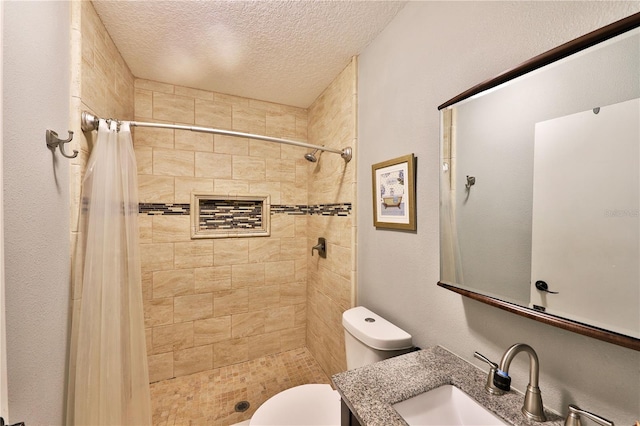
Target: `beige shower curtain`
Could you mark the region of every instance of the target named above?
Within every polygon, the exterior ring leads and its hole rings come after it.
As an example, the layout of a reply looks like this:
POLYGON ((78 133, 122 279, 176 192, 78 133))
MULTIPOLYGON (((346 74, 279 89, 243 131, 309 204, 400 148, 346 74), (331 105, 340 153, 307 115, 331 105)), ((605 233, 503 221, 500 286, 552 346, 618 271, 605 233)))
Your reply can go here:
POLYGON ((71 349, 67 412, 67 424, 80 425, 151 425, 149 385, 146 354, 137 219, 138 210, 137 171, 129 126, 125 121, 118 130, 117 123, 100 120, 97 140, 89 159, 82 189, 82 256, 75 264, 75 280, 82 280, 82 294, 80 314, 74 316, 74 328, 77 332, 77 343, 71 349))

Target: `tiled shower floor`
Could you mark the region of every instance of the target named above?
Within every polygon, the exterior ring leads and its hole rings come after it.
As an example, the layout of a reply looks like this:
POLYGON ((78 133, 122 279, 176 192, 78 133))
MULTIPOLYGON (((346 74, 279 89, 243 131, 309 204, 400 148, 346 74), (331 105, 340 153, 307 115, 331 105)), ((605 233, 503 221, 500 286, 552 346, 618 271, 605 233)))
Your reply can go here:
POLYGON ((264 401, 281 391, 294 386, 310 383, 332 383, 306 348, 302 348, 260 358, 250 361, 151 384, 151 395, 154 426, 185 425, 210 425, 228 426, 248 419, 264 401), (241 401, 249 401, 250 407, 246 412, 234 412, 235 404, 241 401))

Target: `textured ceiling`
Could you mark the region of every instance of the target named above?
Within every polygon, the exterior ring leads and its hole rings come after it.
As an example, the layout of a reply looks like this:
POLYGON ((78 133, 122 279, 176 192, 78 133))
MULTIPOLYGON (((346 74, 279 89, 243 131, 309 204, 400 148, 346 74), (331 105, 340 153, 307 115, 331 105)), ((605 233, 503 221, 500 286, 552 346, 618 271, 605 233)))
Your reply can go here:
POLYGON ((358 54, 388 23, 407 1, 183 1, 98 1, 93 2, 100 17, 135 77, 307 108, 342 70, 353 56, 358 54))

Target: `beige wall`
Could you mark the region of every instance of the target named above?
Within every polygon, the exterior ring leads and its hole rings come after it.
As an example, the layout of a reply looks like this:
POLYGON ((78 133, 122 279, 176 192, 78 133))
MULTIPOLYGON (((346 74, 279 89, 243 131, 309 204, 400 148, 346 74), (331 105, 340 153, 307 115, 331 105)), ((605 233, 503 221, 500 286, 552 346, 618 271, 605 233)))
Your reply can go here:
MULTIPOLYGON (((190 240, 190 215, 150 215, 140 214, 144 303, 151 382, 245 361, 269 354, 305 346, 306 296, 306 216, 275 214, 271 216, 271 237, 206 239, 190 240)), ((137 127, 135 131, 134 143, 138 162, 141 203, 190 203, 192 191, 215 194, 270 194, 272 205, 307 204, 307 176, 309 165, 303 158, 304 149, 280 144, 185 131, 137 127)), ((139 79, 135 83, 135 116, 138 121, 168 122, 221 128, 285 138, 307 140, 307 110, 139 79)))
MULTIPOLYGON (((328 375, 346 370, 343 329, 341 323, 341 313, 353 306, 355 275, 355 211, 348 216, 331 216, 311 215, 308 220, 308 250, 317 243, 317 237, 325 237, 327 241, 327 259, 309 255, 307 339, 307 346, 328 375)), ((309 143, 340 149, 350 146, 356 151, 357 77, 357 61, 355 58, 309 108, 309 143)), ((324 153, 309 173, 309 204, 328 203, 355 203, 355 176, 356 164, 355 157, 347 164, 339 155, 324 153)))

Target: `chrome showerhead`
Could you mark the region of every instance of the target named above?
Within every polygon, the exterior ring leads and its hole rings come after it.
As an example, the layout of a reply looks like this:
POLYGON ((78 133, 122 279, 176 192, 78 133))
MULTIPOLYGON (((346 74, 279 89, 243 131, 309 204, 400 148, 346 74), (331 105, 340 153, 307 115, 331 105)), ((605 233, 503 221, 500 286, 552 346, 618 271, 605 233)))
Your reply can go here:
POLYGON ((306 153, 304 156, 305 159, 310 162, 317 162, 317 158, 315 155, 315 154, 318 150, 319 149, 315 149, 314 151, 310 153, 306 153))

